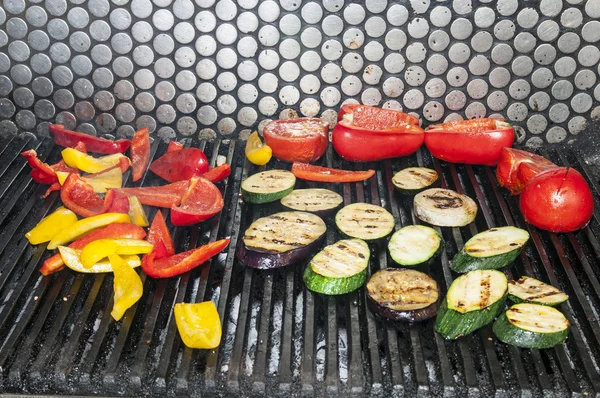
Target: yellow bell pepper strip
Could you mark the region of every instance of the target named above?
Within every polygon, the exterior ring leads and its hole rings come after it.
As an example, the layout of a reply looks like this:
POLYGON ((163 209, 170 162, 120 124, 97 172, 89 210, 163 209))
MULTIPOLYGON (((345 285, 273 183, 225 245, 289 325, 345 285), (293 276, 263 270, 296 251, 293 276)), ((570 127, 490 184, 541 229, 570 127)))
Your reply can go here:
POLYGON ((31 244, 35 245, 52 240, 58 233, 74 224, 78 221, 76 214, 72 211, 64 207, 61 207, 43 219, 31 230, 25 234, 26 237, 31 244))
POLYGON ((67 229, 63 230, 53 237, 47 247, 48 250, 54 250, 59 246, 72 241, 98 228, 114 223, 131 223, 129 215, 122 213, 105 213, 99 215, 81 219, 67 229))
POLYGON ((136 196, 128 196, 129 204, 129 215, 133 224, 143 227, 149 226, 148 218, 142 204, 136 196))
MULTIPOLYGON (((118 164, 98 173, 81 176, 80 179, 90 185, 95 193, 106 193, 108 189, 118 188, 122 188, 122 181, 123 173, 118 164)), ((70 173, 58 171, 56 174, 59 183, 62 187, 70 173)))
POLYGON ((116 165, 120 164, 121 160, 126 158, 124 154, 118 153, 97 158, 91 156, 72 148, 66 148, 61 152, 64 162, 69 166, 83 171, 89 173, 97 173, 116 165))
MULTIPOLYGON (((65 246, 59 246, 58 248, 60 257, 67 267, 74 271, 84 273, 104 273, 113 272, 112 263, 107 259, 103 259, 89 268, 85 268, 81 262, 80 255, 82 250, 75 249, 65 246)), ((127 256, 122 256, 123 261, 132 268, 140 267, 141 261, 138 255, 129 255, 127 256)))
POLYGON ((143 293, 143 284, 137 272, 132 268, 119 256, 111 253, 108 257, 113 269, 114 277, 113 281, 114 287, 114 301, 113 308, 111 312, 112 317, 117 321, 121 319, 125 312, 141 298, 143 293))
POLYGON ((146 254, 151 252, 154 246, 150 243, 144 240, 132 239, 99 239, 89 243, 83 248, 80 256, 82 264, 85 268, 90 268, 99 261, 111 254, 127 255, 140 254, 146 254))
POLYGON ((248 160, 252 163, 256 165, 264 165, 268 163, 272 157, 272 148, 262 142, 257 132, 255 131, 248 137, 245 148, 245 154, 248 160))
POLYGON ((207 349, 211 349, 215 348, 220 344, 222 333, 222 328, 220 318, 215 304, 211 301, 197 303, 179 303, 175 304, 174 311, 175 318, 178 331, 185 345, 190 348, 207 349))

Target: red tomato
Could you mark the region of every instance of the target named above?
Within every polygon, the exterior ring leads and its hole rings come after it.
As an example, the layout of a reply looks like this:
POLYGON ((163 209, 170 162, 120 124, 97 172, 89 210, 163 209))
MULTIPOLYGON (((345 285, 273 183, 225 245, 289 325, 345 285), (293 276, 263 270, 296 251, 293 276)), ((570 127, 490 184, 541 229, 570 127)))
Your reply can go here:
POLYGON ((99 195, 95 193, 93 187, 80 179, 79 175, 72 173, 66 178, 61 190, 61 200, 65 206, 77 214, 83 217, 88 217, 97 215, 102 213, 104 205, 104 201, 99 195))
POLYGON ((325 153, 328 146, 329 139, 328 138, 329 124, 321 119, 317 118, 297 118, 295 119, 275 120, 267 124, 264 128, 263 133, 266 144, 271 148, 274 155, 279 159, 284 161, 309 163, 317 160, 325 153))
POLYGON ((164 249, 164 253, 160 253, 162 251, 155 250, 156 254, 155 258, 158 259, 172 255, 175 253, 174 245, 161 210, 158 210, 153 220, 148 232, 147 241, 156 247, 160 243, 164 249))
POLYGON ((142 128, 135 133, 131 141, 131 146, 130 150, 132 166, 132 180, 137 181, 142 177, 149 162, 150 152, 150 146, 149 133, 147 128, 142 128))
POLYGON ((512 195, 517 195, 521 193, 526 182, 539 172, 550 168, 557 167, 555 164, 541 156, 521 150, 506 147, 500 150, 500 158, 497 166, 496 173, 498 184, 503 187, 508 189, 512 195), (525 164, 532 166, 526 169, 525 164), (524 170, 519 173, 522 165, 524 170))
POLYGON ((208 219, 220 212, 224 205, 224 201, 220 191, 214 184, 205 178, 201 177, 195 177, 190 180, 190 185, 187 191, 182 198, 180 206, 172 206, 170 215, 172 224, 176 226, 185 226, 195 224, 208 219))
POLYGON ((525 221, 541 229, 553 232, 571 232, 585 227, 589 222, 593 214, 594 206, 594 200, 590 189, 584 177, 575 169, 561 167, 544 171, 532 178, 526 185, 520 197, 520 207, 525 221))
POLYGON ((207 159, 204 153, 200 150, 196 148, 185 148, 180 150, 167 152, 162 156, 154 161, 150 166, 151 171, 169 182, 188 180, 194 176, 201 175, 208 171, 209 167, 207 159))

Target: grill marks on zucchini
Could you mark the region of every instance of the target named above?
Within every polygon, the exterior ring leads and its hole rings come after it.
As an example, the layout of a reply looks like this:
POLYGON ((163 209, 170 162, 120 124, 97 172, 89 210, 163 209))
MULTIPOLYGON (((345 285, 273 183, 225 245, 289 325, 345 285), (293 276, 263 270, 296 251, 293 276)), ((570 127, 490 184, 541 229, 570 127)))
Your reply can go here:
POLYGON ((527 302, 543 305, 556 306, 568 300, 568 295, 553 286, 550 285, 533 278, 523 276, 518 280, 509 281, 508 291, 510 300, 516 303, 527 302))
POLYGON ((440 183, 439 177, 436 171, 432 169, 420 167, 410 167, 399 171, 392 178, 392 182, 394 185, 401 193, 410 195, 415 194, 425 189, 430 188, 440 183))
POLYGON ((382 207, 366 203, 357 203, 344 206, 336 215, 335 221, 337 226, 341 232, 351 237, 367 240, 375 240, 386 236, 393 230, 395 222, 393 216, 386 210, 382 207))
POLYGON ((402 228, 394 233, 389 241, 388 248, 391 258, 397 263, 404 266, 414 266, 429 262, 435 258, 441 251, 444 245, 443 237, 432 228, 420 225, 410 225, 402 228))
POLYGON ((295 185, 296 178, 291 172, 284 170, 270 170, 257 173, 249 177, 242 182, 241 189, 243 197, 246 202, 256 204, 272 202, 281 199, 292 191, 295 185))
POLYGON ((327 189, 298 189, 293 191, 281 199, 281 204, 290 209, 300 211, 305 211, 322 215, 324 215, 338 208, 343 202, 342 196, 337 193, 327 189))
POLYGON ((458 227, 467 225, 474 221, 477 211, 477 205, 473 200, 467 196, 448 189, 436 188, 431 188, 417 194, 414 199, 414 211, 417 218, 432 225, 450 227, 458 227))

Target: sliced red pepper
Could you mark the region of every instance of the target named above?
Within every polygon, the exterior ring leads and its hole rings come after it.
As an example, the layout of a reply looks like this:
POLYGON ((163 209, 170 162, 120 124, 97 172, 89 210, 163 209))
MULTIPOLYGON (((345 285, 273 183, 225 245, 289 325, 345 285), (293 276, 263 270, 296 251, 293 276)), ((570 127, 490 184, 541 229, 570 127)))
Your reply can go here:
POLYGON ((75 173, 70 173, 64 183, 61 190, 61 200, 66 207, 83 217, 91 217, 102 213, 104 205, 104 201, 99 195, 95 193, 93 187, 85 182, 75 173))
POLYGON ((148 232, 147 241, 155 246, 155 248, 160 244, 162 244, 164 248, 164 256, 155 249, 156 254, 154 259, 158 259, 173 255, 175 252, 174 245, 161 210, 158 210, 153 220, 148 232))
POLYGON ((224 239, 218 241, 209 243, 201 247, 160 259, 156 259, 154 251, 149 254, 144 256, 142 260, 142 268, 148 276, 156 278, 166 278, 180 275, 193 269, 199 266, 220 252, 228 246, 230 239, 224 239))
POLYGON ((49 124, 49 131, 53 134, 55 143, 61 146, 74 148, 80 141, 84 143, 89 151, 97 153, 106 154, 123 153, 130 147, 130 141, 125 139, 113 140, 106 139, 68 130, 63 127, 65 126, 54 124, 49 124))
POLYGON ((194 176, 202 175, 207 172, 209 167, 207 159, 204 153, 200 150, 196 148, 185 148, 180 150, 168 152, 150 164, 150 170, 162 178, 170 182, 174 182, 184 180, 188 180, 194 176))
POLYGON ((305 180, 321 182, 356 182, 365 180, 371 177, 375 174, 375 170, 359 171, 351 171, 329 168, 303 163, 294 162, 291 171, 297 178, 305 180))
POLYGON ((102 213, 121 213, 128 214, 130 206, 129 203, 129 199, 127 195, 114 189, 109 189, 106 194, 104 199, 104 203, 102 213))
POLYGON ((500 152, 500 156, 496 171, 497 180, 499 185, 509 190, 512 196, 520 194, 523 190, 526 182, 541 171, 559 167, 549 160, 541 156, 522 150, 511 148, 503 148, 500 152))
POLYGON ((183 144, 177 141, 170 141, 168 145, 167 152, 170 152, 182 150, 184 146, 183 145, 183 144))
POLYGON ((57 177, 55 176, 51 176, 37 169, 33 169, 32 171, 31 169, 30 175, 34 181, 35 181, 41 184, 53 184, 56 180, 57 182, 57 177))
POLYGON ((22 152, 21 155, 26 159, 28 163, 33 169, 30 174, 33 179, 37 182, 45 184, 51 184, 58 181, 54 170, 48 164, 43 162, 39 159, 35 150, 32 149, 27 151, 22 152))
POLYGON ((137 181, 141 178, 149 162, 150 152, 150 146, 149 133, 147 128, 142 128, 135 133, 131 141, 131 147, 130 151, 132 166, 132 180, 137 181))
POLYGON ((154 246, 153 252, 154 254, 154 259, 157 260, 165 258, 170 256, 174 254, 175 253, 169 253, 165 245, 162 240, 159 240, 154 246))
POLYGON ((158 207, 169 208, 177 205, 180 203, 183 196, 188 190, 190 182, 187 180, 161 186, 133 188, 127 188, 115 189, 118 191, 128 196, 136 196, 142 204, 158 207))
POLYGON ((172 224, 176 226, 185 226, 195 224, 206 220, 220 212, 224 206, 224 201, 220 191, 212 182, 203 177, 193 177, 190 181, 190 185, 186 193, 182 198, 180 206, 172 206, 170 216, 172 224))
POLYGON ((55 182, 50 185, 42 197, 45 198, 49 196, 52 192, 56 191, 60 191, 62 187, 59 182, 55 182))
MULTIPOLYGON (((65 163, 63 159, 59 160, 61 161, 49 166, 56 172, 79 173, 79 169, 72 168, 65 163)), ((87 153, 87 149, 86 145, 82 142, 78 142, 76 146, 73 148, 80 152, 88 154, 87 153)))
MULTIPOLYGON (((89 243, 95 240, 102 239, 143 239, 146 237, 146 233, 143 228, 134 224, 126 223, 114 223, 95 230, 68 245, 69 248, 81 250, 89 243)), ((64 267, 64 263, 61 258, 60 254, 56 254, 46 260, 40 270, 43 275, 47 275, 60 270, 64 267)))
POLYGON ((226 163, 211 169, 209 171, 202 175, 205 178, 214 183, 219 182, 228 178, 231 173, 231 168, 229 164, 226 163))

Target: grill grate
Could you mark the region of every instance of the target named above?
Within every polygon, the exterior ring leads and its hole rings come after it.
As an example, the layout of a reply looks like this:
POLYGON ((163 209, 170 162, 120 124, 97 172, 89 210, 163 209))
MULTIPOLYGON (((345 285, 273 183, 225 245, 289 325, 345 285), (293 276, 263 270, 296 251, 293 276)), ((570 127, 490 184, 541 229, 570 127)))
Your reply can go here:
MULTIPOLYGON (((450 343, 432 331, 432 322, 395 327, 376 320, 366 308, 364 289, 340 298, 315 295, 304 289, 301 267, 262 271, 246 268, 234 259, 236 245, 247 224, 274 211, 274 205, 246 206, 239 197, 240 181, 257 170, 243 161, 243 144, 227 140, 201 144, 214 165, 220 155, 233 165, 232 175, 222 188, 226 205, 220 216, 197 226, 170 230, 180 252, 228 235, 233 239, 229 248, 205 267, 165 281, 144 277, 144 295, 118 324, 111 319, 112 275, 82 275, 66 270, 45 278, 37 271, 50 252, 29 245, 23 234, 61 204, 56 192, 44 200, 40 198, 45 189, 29 179, 29 169, 19 152, 34 147, 43 159, 57 160, 60 149, 47 140, 0 137, 0 234, 0 392, 18 394, 86 394, 150 396, 216 394, 287 396, 292 395, 469 396, 600 396, 600 266, 600 215, 597 209, 590 225, 578 233, 557 235, 536 230, 524 223, 516 201, 496 185, 493 169, 440 163, 423 150, 411 157, 363 166, 341 161, 329 150, 322 164, 349 169, 377 168, 376 178, 360 184, 323 184, 343 195, 345 205, 359 200, 382 205, 393 213, 398 227, 418 222, 411 210, 411 199, 396 194, 390 181, 395 170, 416 165, 434 167, 443 177, 443 185, 476 198, 480 208, 476 222, 464 228, 442 228, 447 250, 427 271, 437 280, 444 294, 453 278, 448 262, 470 236, 493 226, 514 225, 528 229, 532 237, 523 255, 508 269, 509 278, 527 274, 547 281, 568 293, 571 299, 561 307, 573 326, 566 344, 549 350, 524 350, 502 344, 494 338, 490 327, 450 343), (191 302, 214 299, 223 323, 223 341, 219 348, 211 351, 191 350, 182 345, 176 331, 172 308, 176 302, 191 302)), ((589 180, 596 198, 600 198, 600 189, 590 169, 574 153, 555 151, 543 154, 557 163, 577 167, 589 180)), ((373 244, 370 272, 389 266, 384 241, 373 244)), ((136 185, 162 185, 162 181, 149 172, 136 185)), ((327 245, 339 238, 332 220, 328 220, 327 245)), ((165 152, 167 146, 158 140, 152 144, 153 159, 165 152)), ((273 168, 289 168, 288 164, 274 163, 273 168)), ((298 186, 318 186, 299 181, 298 186)))

